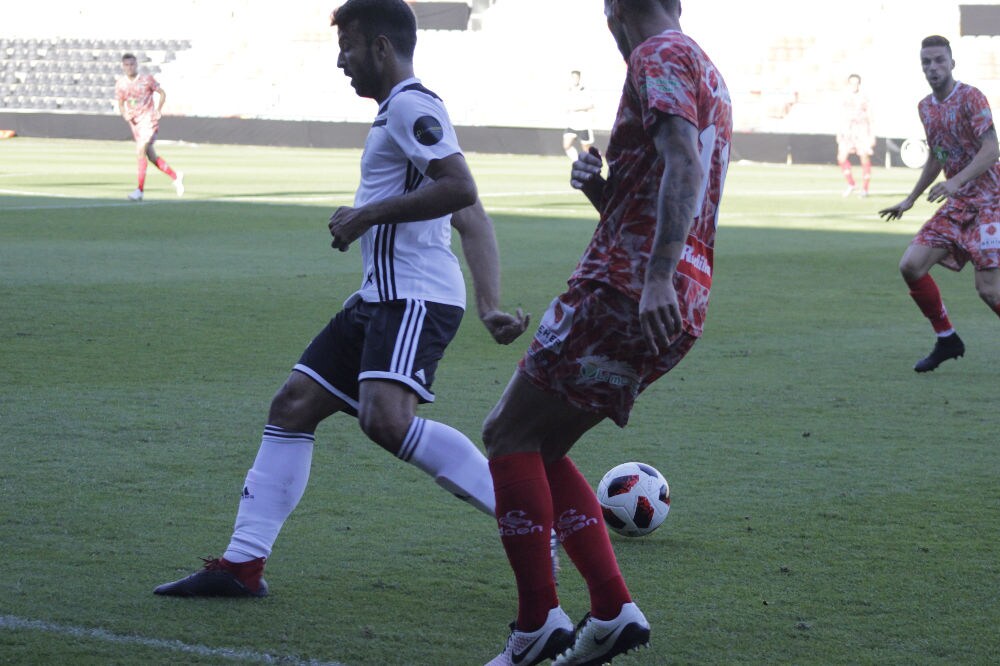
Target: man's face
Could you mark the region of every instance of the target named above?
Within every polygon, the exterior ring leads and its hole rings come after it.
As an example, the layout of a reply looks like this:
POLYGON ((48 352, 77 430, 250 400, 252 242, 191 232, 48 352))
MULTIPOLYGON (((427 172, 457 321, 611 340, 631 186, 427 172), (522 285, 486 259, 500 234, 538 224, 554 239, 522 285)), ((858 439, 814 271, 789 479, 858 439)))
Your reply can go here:
POLYGON ((860 79, 856 77, 850 77, 848 80, 848 88, 850 92, 855 93, 859 92, 860 88, 860 79))
POLYGON ((955 64, 947 47, 941 46, 933 46, 921 49, 921 66, 926 79, 933 90, 945 89, 949 85, 952 79, 952 74, 955 64))
POLYGON ((137 60, 133 58, 128 58, 123 60, 122 61, 122 69, 125 75, 130 78, 134 78, 137 73, 137 60))
POLYGON ((373 98, 379 93, 381 86, 378 72, 371 48, 364 34, 360 30, 356 21, 338 28, 338 42, 340 50, 337 65, 350 80, 351 85, 359 96, 373 98))

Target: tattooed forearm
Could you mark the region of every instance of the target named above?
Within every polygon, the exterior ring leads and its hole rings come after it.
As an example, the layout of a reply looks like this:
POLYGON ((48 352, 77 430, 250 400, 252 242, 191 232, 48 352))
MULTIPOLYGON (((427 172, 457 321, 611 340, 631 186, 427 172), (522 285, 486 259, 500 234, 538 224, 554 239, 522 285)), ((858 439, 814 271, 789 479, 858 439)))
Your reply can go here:
POLYGON ((696 215, 699 196, 704 176, 698 156, 698 140, 696 127, 686 120, 675 116, 669 116, 656 128, 655 143, 665 165, 658 195, 657 210, 657 226, 650 258, 649 270, 658 273, 663 272, 672 273, 680 258, 691 226, 696 215))

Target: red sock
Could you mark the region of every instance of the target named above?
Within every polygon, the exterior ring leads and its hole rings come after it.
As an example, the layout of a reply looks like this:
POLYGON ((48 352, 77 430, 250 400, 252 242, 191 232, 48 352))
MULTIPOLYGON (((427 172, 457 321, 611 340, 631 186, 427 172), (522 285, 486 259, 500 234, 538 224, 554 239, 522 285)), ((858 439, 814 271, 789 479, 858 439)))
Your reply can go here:
POLYGON ((545 467, 551 490, 557 535, 566 552, 587 583, 591 598, 591 615, 600 620, 609 620, 618 616, 624 604, 630 602, 631 598, 617 563, 600 507, 593 489, 569 458, 563 458, 545 467))
POLYGON ((138 190, 143 191, 147 172, 148 160, 144 154, 138 158, 138 190))
POLYGON ((550 610, 558 605, 555 582, 553 578, 550 539, 553 521, 552 502, 540 453, 515 453, 491 460, 489 464, 493 480, 500 537, 515 576, 519 599, 517 628, 522 631, 535 631, 543 625, 550 610))
POLYGON ((855 187, 855 182, 852 172, 852 168, 849 159, 839 163, 846 180, 850 187, 855 187))
POLYGON ((235 563, 220 557, 221 567, 231 572, 249 589, 253 592, 257 592, 260 587, 260 582, 264 568, 265 558, 261 557, 242 563, 235 563))
POLYGON ((906 280, 910 290, 910 295, 926 318, 930 320, 935 333, 944 333, 953 329, 942 300, 938 287, 929 273, 914 281, 906 280))
POLYGON ((176 174, 173 170, 162 157, 158 157, 155 162, 155 166, 164 173, 169 176, 172 180, 176 180, 176 174))

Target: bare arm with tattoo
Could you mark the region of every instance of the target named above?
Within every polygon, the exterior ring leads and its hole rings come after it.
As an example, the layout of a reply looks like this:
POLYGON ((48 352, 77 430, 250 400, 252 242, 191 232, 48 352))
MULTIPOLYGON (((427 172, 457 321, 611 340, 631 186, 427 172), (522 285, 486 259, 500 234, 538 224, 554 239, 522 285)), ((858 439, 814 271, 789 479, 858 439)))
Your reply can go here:
POLYGON ((656 231, 639 306, 639 314, 644 335, 654 354, 669 345, 669 341, 681 331, 682 322, 678 299, 673 280, 690 228, 698 212, 695 208, 705 175, 699 159, 697 128, 689 121, 677 115, 667 115, 654 129, 654 144, 665 165, 658 195, 656 231))

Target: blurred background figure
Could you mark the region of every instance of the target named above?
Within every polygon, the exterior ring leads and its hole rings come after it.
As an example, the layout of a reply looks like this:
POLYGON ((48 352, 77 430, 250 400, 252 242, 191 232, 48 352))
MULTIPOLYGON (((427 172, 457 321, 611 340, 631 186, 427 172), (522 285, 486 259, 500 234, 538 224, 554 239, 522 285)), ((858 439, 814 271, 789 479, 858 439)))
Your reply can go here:
POLYGON ((859 194, 863 197, 868 197, 871 177, 871 158, 875 144, 870 105, 866 96, 861 90, 861 77, 857 74, 851 74, 848 78, 848 91, 844 98, 842 110, 842 123, 837 135, 838 148, 837 161, 848 184, 843 196, 847 197, 855 190, 856 184, 849 155, 854 154, 858 156, 862 170, 862 188, 859 194))
POLYGON ((568 89, 567 100, 568 124, 563 136, 563 150, 570 159, 575 161, 579 155, 575 145, 579 141, 580 151, 586 153, 594 143, 593 132, 593 117, 594 103, 589 91, 582 84, 580 71, 574 70, 570 74, 572 80, 568 89))

